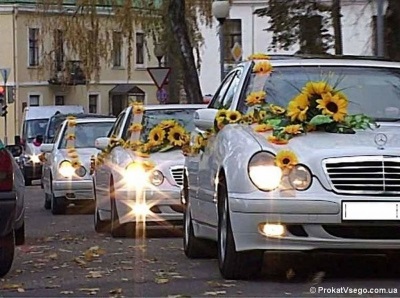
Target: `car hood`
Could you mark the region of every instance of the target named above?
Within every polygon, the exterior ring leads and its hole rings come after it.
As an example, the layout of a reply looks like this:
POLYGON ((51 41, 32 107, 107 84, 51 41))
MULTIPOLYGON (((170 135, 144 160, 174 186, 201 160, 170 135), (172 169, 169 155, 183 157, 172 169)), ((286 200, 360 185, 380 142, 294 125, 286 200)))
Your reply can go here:
MULTIPOLYGON (((183 168, 184 162, 184 156, 181 149, 175 149, 177 150, 173 150, 165 152, 158 152, 150 154, 150 155, 149 159, 155 164, 157 168, 169 168, 175 166, 182 166, 183 168)), ((132 160, 136 159, 135 155, 132 151, 130 152, 132 160)))
MULTIPOLYGON (((90 163, 90 159, 92 155, 96 155, 97 154, 99 150, 95 148, 79 148, 81 149, 76 149, 77 154, 78 153, 80 161, 83 163, 87 163, 86 162, 90 163)), ((63 159, 69 159, 67 149, 60 149, 58 153, 63 159)))

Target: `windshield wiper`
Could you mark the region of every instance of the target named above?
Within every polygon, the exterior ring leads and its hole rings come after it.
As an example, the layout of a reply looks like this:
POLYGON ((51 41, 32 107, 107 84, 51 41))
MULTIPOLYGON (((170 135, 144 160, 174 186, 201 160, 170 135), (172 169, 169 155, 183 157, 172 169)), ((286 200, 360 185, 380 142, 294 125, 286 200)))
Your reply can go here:
POLYGON ((377 122, 400 122, 400 118, 375 118, 373 119, 377 122))

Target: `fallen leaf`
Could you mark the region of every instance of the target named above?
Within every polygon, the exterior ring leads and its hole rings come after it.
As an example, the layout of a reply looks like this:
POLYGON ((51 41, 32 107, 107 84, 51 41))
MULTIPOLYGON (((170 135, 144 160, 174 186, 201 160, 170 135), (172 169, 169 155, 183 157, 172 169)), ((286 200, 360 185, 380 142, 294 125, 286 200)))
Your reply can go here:
POLYGON ((95 292, 100 291, 100 288, 80 288, 79 291, 88 292, 95 292))
POLYGON ((21 284, 4 284, 1 288, 1 289, 6 290, 15 290, 19 288, 21 288, 24 286, 21 284))
POLYGON ((77 258, 74 258, 74 261, 78 264, 82 266, 85 266, 87 263, 79 257, 75 257, 77 258))
POLYGON ((62 286, 58 285, 54 285, 56 284, 52 285, 46 285, 45 287, 46 289, 59 288, 62 286))
POLYGON ((205 292, 204 295, 207 296, 212 296, 225 295, 226 293, 226 291, 207 291, 209 292, 205 292))
POLYGON ((66 295, 73 294, 75 293, 72 291, 61 291, 60 294, 66 295))
POLYGON ((291 268, 286 271, 286 276, 287 280, 290 280, 296 276, 294 275, 296 275, 294 270, 291 268))
POLYGON ((87 277, 90 278, 101 278, 103 276, 101 271, 89 271, 89 274, 85 276, 87 277))
POLYGON ((122 292, 122 288, 115 288, 117 289, 113 289, 108 292, 111 294, 121 294, 122 292))
POLYGON ((167 278, 160 277, 156 277, 154 281, 156 282, 154 283, 160 284, 164 284, 169 282, 169 279, 167 278))
POLYGON ((58 257, 57 253, 53 253, 51 254, 46 258, 53 260, 56 260, 58 257))
POLYGON ((18 287, 17 292, 21 293, 25 292, 25 289, 21 288, 19 288, 18 287))

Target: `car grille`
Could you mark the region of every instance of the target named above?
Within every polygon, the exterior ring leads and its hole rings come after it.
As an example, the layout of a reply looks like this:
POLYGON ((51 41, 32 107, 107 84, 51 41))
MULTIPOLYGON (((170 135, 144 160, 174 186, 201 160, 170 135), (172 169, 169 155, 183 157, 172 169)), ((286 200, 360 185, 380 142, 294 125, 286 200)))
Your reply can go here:
POLYGON ((180 186, 184 185, 183 184, 183 175, 184 171, 183 167, 178 167, 180 168, 171 168, 171 174, 174 179, 175 183, 180 186))
POLYGON ((366 156, 362 157, 356 157, 334 158, 327 159, 323 161, 325 171, 329 178, 332 187, 337 193, 346 194, 359 194, 382 195, 396 195, 400 194, 400 158, 391 156, 366 156))

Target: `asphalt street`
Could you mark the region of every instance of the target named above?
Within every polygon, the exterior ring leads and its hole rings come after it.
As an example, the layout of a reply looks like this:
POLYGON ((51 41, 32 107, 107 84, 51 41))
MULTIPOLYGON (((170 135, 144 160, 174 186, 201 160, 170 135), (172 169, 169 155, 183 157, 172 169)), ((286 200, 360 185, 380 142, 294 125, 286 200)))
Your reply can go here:
POLYGON ((182 236, 180 230, 174 230, 160 238, 150 234, 144 239, 115 239, 105 234, 96 234, 93 225, 93 214, 71 206, 66 215, 55 216, 43 208, 44 194, 39 185, 26 188, 26 244, 17 248, 15 260, 11 272, 4 278, 0 280, 0 297, 200 297, 220 296, 231 297, 357 297, 363 296, 390 297, 400 297, 400 263, 389 262, 385 256, 321 254, 289 256, 267 255, 264 266, 265 271, 261 279, 249 281, 233 281, 221 279, 216 259, 193 260, 187 259, 182 250, 182 236))

